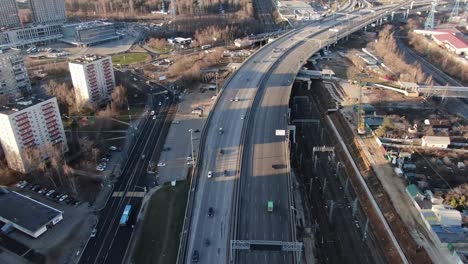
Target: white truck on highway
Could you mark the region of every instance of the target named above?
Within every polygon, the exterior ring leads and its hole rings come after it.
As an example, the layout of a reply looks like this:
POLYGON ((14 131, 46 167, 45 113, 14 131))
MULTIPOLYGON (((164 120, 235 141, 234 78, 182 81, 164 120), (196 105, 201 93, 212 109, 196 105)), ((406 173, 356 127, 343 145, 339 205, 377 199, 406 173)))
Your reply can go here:
POLYGON ((223 133, 223 129, 221 126, 219 129, 219 134, 222 135, 223 133))

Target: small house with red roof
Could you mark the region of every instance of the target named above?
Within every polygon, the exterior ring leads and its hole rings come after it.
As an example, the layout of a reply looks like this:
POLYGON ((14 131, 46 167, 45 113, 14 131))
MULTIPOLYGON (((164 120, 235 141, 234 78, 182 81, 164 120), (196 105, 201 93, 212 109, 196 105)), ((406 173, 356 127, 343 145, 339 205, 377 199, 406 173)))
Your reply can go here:
POLYGON ((427 36, 431 36, 432 40, 440 46, 445 48, 451 52, 461 56, 468 55, 468 41, 465 37, 464 34, 455 29, 434 29, 432 30, 414 30, 414 32, 418 34, 422 34, 427 36))

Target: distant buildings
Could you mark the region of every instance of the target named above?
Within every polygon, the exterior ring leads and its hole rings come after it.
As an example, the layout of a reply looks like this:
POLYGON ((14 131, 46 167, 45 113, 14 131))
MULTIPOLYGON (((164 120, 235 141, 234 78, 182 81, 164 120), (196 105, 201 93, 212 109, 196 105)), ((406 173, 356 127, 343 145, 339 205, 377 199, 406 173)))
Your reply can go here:
POLYGON ((64 0, 29 0, 30 5, 33 18, 33 24, 21 25, 21 24, 15 0, 0 0, 0 27, 6 27, 5 30, 0 31, 0 49, 16 47, 24 47, 29 45, 46 43, 54 41, 62 37, 62 30, 61 25, 67 20, 66 16, 64 0))
POLYGON ((110 56, 103 57, 95 55, 93 56, 85 56, 69 63, 69 68, 75 92, 76 98, 82 101, 80 103, 90 103, 94 105, 108 101, 115 86, 115 79, 113 70, 112 61, 110 56))
POLYGON ((21 22, 18 14, 18 10, 16 2, 16 0, 1 0, 0 3, 0 28, 3 27, 15 27, 20 26, 21 22))
POLYGON ((43 159, 47 158, 47 154, 43 149, 48 144, 56 146, 58 143, 59 149, 63 152, 68 151, 67 143, 63 126, 56 98, 47 96, 32 97, 19 99, 13 104, 9 104, 0 108, 0 126, 1 130, 0 137, 0 143, 5 154, 8 165, 11 169, 21 172, 26 173, 30 171, 37 166, 41 159, 32 160, 28 158, 28 149, 36 147, 41 150, 40 154, 43 159))
POLYGON ((31 9, 34 22, 39 24, 50 23, 62 23, 67 20, 64 0, 29 0, 30 2, 31 9))
POLYGON ((0 50, 0 95, 6 96, 12 99, 22 93, 25 93, 31 90, 31 87, 27 71, 24 64, 23 57, 21 56, 19 51, 11 50, 0 50))
POLYGON ((60 40, 73 45, 80 46, 90 46, 109 41, 117 39, 120 37, 117 33, 116 29, 114 24, 109 22, 96 21, 92 21, 88 22, 62 25, 63 33, 63 39, 60 40))

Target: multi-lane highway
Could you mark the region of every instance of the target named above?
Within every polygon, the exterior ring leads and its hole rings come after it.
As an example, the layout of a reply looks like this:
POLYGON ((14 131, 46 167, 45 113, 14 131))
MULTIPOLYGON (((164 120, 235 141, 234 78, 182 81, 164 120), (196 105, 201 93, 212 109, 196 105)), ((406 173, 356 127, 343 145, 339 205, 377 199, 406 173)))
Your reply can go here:
MULTIPOLYGON (((293 81, 304 60, 322 48, 380 18, 399 8, 395 6, 388 10, 370 11, 361 11, 359 15, 345 16, 337 16, 296 29, 266 46, 250 57, 225 85, 209 118, 203 137, 204 143, 201 147, 200 161, 196 173, 198 180, 194 183, 192 201, 183 233, 188 239, 183 239, 180 262, 190 263, 194 252, 198 251, 200 263, 227 263, 229 259, 229 243, 231 239, 293 241, 290 216, 291 210, 288 194, 288 162, 287 145, 284 138, 275 136, 275 129, 286 129, 289 97, 293 81), (272 213, 267 213, 267 203, 270 199, 275 205, 272 213), (241 183, 238 196, 236 190, 239 174, 241 183), (210 216, 208 212, 211 206, 214 210, 214 215, 210 216), (233 223, 236 229, 229 233, 233 223), (207 177, 211 170, 213 178, 207 177), (223 128, 223 134, 219 133, 219 128, 223 128), (277 169, 272 167, 278 163, 277 169), (221 148, 225 154, 220 153, 221 148)), ((238 263, 290 263, 292 259, 283 253, 250 253, 239 253, 238 263)))
POLYGON ((123 193, 123 195, 110 197, 105 207, 99 214, 99 221, 96 228, 97 232, 96 236, 90 239, 80 259, 80 263, 121 263, 133 230, 133 226, 142 201, 142 197, 137 197, 128 194, 135 192, 144 192, 144 188, 147 187, 146 168, 149 160, 157 143, 161 140, 160 135, 166 120, 167 112, 171 103, 171 99, 166 99, 165 95, 153 95, 151 109, 155 110, 157 118, 153 119, 151 115, 146 115, 142 123, 138 128, 138 135, 126 161, 120 177, 114 188, 114 193, 123 193), (132 205, 132 211, 130 215, 130 219, 126 226, 120 226, 119 221, 126 205, 132 205))

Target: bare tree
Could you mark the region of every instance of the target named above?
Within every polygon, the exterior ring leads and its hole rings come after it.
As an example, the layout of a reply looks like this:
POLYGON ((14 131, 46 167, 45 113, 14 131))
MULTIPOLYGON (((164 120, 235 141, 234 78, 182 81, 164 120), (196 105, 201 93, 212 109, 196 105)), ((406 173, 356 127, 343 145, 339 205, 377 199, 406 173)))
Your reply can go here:
POLYGON ((122 85, 119 85, 115 87, 111 95, 113 106, 118 109, 121 109, 122 107, 126 101, 127 96, 126 92, 126 88, 122 85))

